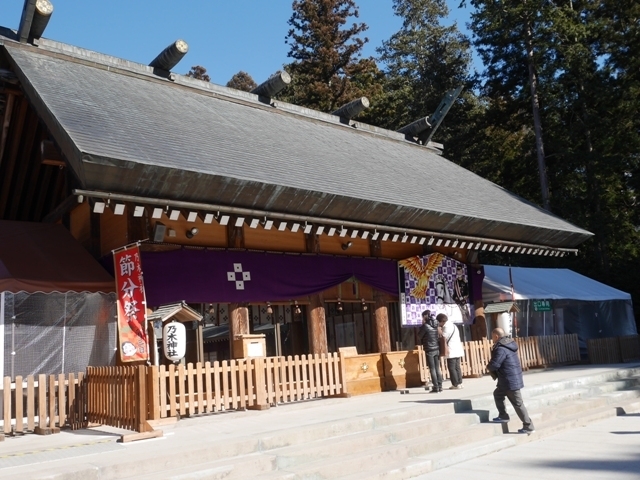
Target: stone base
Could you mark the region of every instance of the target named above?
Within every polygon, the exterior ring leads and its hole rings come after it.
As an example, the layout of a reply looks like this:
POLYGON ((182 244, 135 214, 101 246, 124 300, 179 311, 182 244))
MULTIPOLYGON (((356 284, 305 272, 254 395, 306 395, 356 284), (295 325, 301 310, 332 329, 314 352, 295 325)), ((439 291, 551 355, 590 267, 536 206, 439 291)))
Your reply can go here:
POLYGON ((56 427, 38 427, 40 426, 34 428, 34 433, 38 435, 47 435, 56 434, 60 433, 60 428, 56 427))

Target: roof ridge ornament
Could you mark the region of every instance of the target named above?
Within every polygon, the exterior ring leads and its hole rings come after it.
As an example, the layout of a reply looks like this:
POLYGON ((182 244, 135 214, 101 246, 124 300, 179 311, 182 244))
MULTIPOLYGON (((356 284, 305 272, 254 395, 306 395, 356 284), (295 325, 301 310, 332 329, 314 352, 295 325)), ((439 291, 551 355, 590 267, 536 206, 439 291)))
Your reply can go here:
POLYGON ((17 34, 17 40, 22 43, 26 43, 30 40, 39 39, 42 35, 49 21, 53 11, 53 4, 48 0, 25 0, 19 27, 17 34))
POLYGON ((433 135, 440 125, 453 104, 461 92, 463 87, 461 86, 447 92, 437 108, 433 115, 421 118, 397 130, 400 133, 405 134, 407 140, 414 140, 423 145, 427 145, 430 141, 433 135))
POLYGON ((370 102, 368 98, 363 96, 346 104, 342 106, 331 114, 342 118, 349 119, 355 118, 359 114, 370 106, 370 102))
POLYGON ((286 71, 282 70, 275 73, 265 81, 249 92, 267 98, 271 98, 288 86, 291 82, 292 78, 286 71))
POLYGON ((179 63, 188 51, 188 43, 181 39, 178 39, 163 50, 155 59, 150 62, 149 66, 166 72, 170 72, 172 68, 179 63))

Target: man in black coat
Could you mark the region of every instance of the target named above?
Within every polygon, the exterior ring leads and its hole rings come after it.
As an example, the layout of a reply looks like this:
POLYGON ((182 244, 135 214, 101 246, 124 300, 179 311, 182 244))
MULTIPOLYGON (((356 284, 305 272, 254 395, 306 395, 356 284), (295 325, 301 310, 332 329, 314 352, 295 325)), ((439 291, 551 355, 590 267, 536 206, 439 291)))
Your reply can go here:
POLYGON ((504 331, 500 328, 496 328, 492 332, 493 345, 491 359, 487 367, 493 378, 497 380, 497 387, 493 393, 499 416, 493 419, 494 422, 508 422, 509 418, 505 406, 505 398, 508 398, 518 416, 523 423, 523 428, 518 430, 518 433, 525 433, 529 434, 535 431, 534 427, 523 401, 520 390, 524 387, 521 364, 517 354, 518 344, 511 338, 505 337, 504 331))
POLYGON ((437 393, 442 392, 442 385, 443 379, 440 367, 439 354, 439 323, 431 314, 428 310, 422 311, 423 324, 418 333, 418 337, 424 348, 433 386, 430 393, 437 393))

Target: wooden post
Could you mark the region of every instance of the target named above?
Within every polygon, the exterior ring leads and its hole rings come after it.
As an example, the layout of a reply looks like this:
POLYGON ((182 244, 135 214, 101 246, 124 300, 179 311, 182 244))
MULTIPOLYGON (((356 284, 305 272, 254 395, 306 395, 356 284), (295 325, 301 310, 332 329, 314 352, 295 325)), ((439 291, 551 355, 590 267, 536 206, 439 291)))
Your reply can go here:
MULTIPOLYGON (((247 373, 251 376, 253 369, 253 383, 255 390, 255 403, 247 408, 253 410, 262 410, 269 409, 270 405, 267 396, 266 368, 265 358, 261 357, 256 357, 258 358, 248 360, 247 365, 251 367, 247 373)), ((250 397, 252 392, 248 392, 250 397)))
POLYGON ((250 334, 248 308, 245 304, 231 303, 229 306, 230 319, 229 324, 229 331, 230 353, 231 358, 239 358, 240 352, 234 352, 234 340, 236 335, 246 334, 250 334))
POLYGON ((148 406, 147 399, 147 383, 146 366, 142 365, 139 365, 136 370, 136 388, 138 395, 137 401, 138 411, 136 412, 137 420, 137 432, 145 432, 147 428, 146 426, 148 406))
POLYGON ((388 312, 386 297, 382 292, 374 289, 375 310, 374 314, 375 320, 375 330, 376 352, 383 353, 391 352, 391 347, 388 312))
POLYGON ((475 315, 473 324, 471 330, 472 337, 471 340, 478 341, 488 337, 486 318, 484 314, 484 304, 482 300, 475 300, 474 303, 475 315))
POLYGON ((310 296, 310 312, 308 324, 309 345, 310 353, 315 354, 327 354, 328 352, 326 328, 326 322, 324 304, 321 294, 319 294, 310 296))
POLYGON ((203 332, 203 321, 198 322, 198 326, 196 338, 197 338, 197 362, 200 362, 204 364, 204 355, 203 332))
POLYGON ((229 224, 227 228, 227 243, 229 248, 244 248, 244 232, 243 227, 235 227, 236 218, 232 217, 229 224))

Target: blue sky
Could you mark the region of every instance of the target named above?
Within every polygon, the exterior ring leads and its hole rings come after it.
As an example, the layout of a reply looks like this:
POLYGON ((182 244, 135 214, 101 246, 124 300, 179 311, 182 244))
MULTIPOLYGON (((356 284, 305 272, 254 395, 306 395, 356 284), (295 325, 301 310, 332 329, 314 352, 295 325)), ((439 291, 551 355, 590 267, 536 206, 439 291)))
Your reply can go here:
MULTIPOLYGON (((173 70, 179 73, 186 73, 192 65, 203 65, 211 77, 212 82, 223 85, 239 70, 247 71, 259 84, 289 61, 287 57, 288 47, 284 42, 288 29, 287 21, 291 15, 291 0, 107 0, 52 0, 54 11, 44 36, 51 39, 142 63, 147 64, 165 47, 180 38, 189 44, 189 53, 173 70)), ((375 56, 375 48, 400 28, 401 20, 393 15, 392 0, 356 0, 360 10, 360 20, 370 25, 365 35, 370 39, 363 56, 375 56)), ((0 25, 14 29, 18 28, 24 0, 1 0, 0 25)), ((451 12, 450 23, 456 22, 463 32, 469 16, 467 10, 456 8, 460 0, 447 0, 451 12)))

